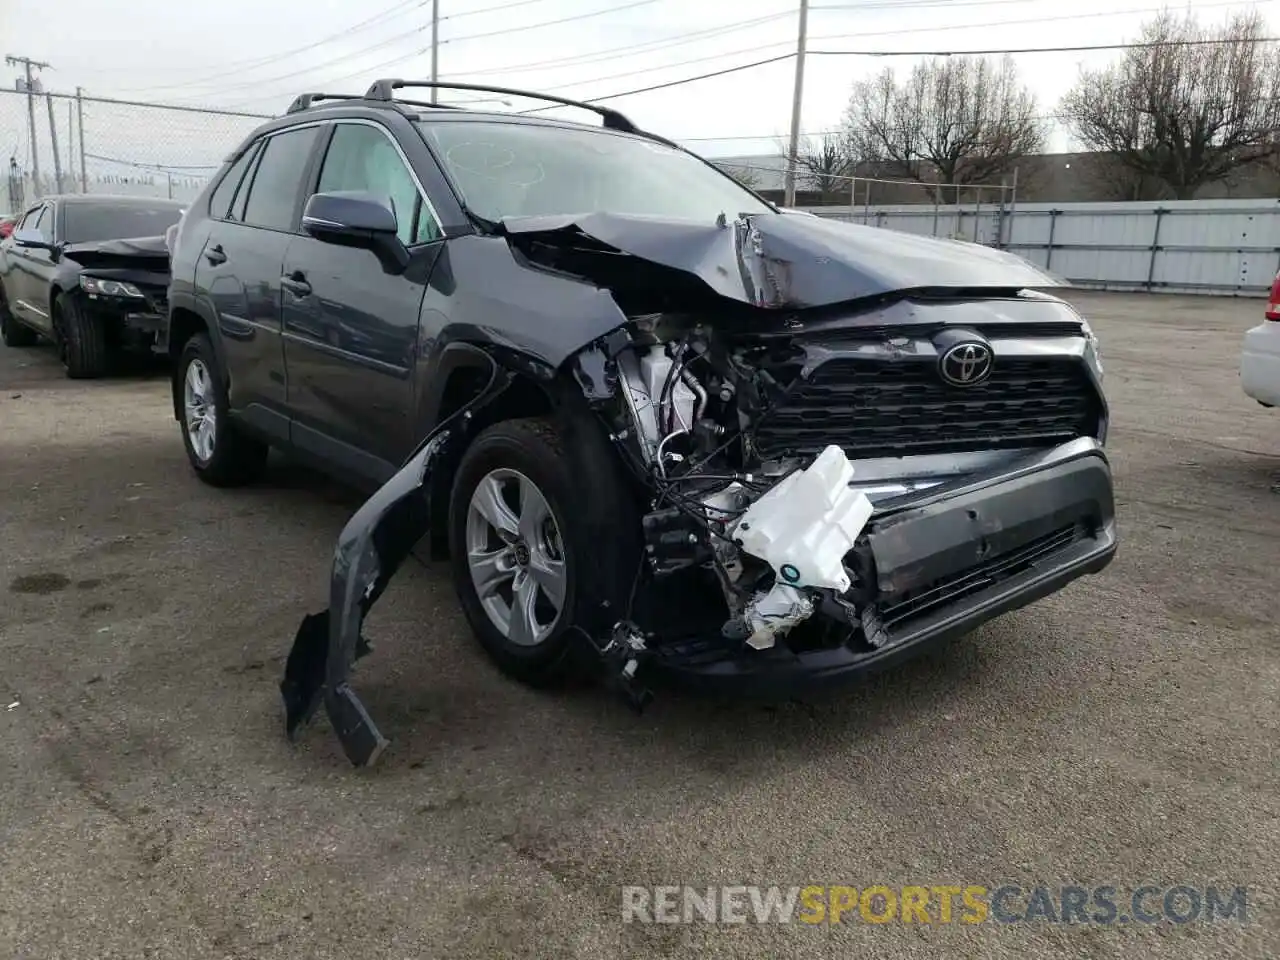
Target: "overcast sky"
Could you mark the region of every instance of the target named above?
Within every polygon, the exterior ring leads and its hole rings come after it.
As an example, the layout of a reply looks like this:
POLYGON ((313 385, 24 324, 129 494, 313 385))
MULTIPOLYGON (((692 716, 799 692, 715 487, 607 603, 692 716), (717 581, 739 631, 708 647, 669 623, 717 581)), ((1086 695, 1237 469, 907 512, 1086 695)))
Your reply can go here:
MULTIPOLYGON (((7 53, 49 62, 41 77, 46 91, 72 94, 79 85, 90 95, 278 114, 300 90, 360 91, 378 76, 429 77, 432 0, 223 0, 209 4, 154 0, 0 0, 0 31, 7 53)), ((439 67, 441 78, 511 86, 585 98, 614 94, 786 54, 796 47, 797 0, 440 0, 439 67)), ((1129 41, 1160 6, 1151 0, 815 0, 809 15, 810 50, 920 51, 1085 45, 1129 41)), ((662 90, 608 100, 639 123, 717 157, 770 151, 789 123, 795 61, 789 60, 662 90)), ((90 103, 86 108, 86 137, 89 153, 168 165, 213 164, 254 122, 90 103)), ((905 72, 914 61, 909 57, 811 56, 806 62, 802 130, 815 133, 838 126, 851 82, 890 64, 905 72)), ((1082 67, 1103 64, 1117 52, 1019 54, 1018 66, 1048 114, 1082 67)), ((0 96, 0 148, 27 150, 25 97, 0 96)), ((1280 30, 1280 2, 1183 2, 1207 21, 1256 7, 1280 30)), ((55 101, 57 124, 68 127, 66 101, 55 101)), ((6 67, 4 87, 11 90, 19 68, 6 67)), ((48 134, 47 107, 40 112, 40 139, 48 134)), ((1069 146, 1061 132, 1051 142, 1058 150, 1069 146)))

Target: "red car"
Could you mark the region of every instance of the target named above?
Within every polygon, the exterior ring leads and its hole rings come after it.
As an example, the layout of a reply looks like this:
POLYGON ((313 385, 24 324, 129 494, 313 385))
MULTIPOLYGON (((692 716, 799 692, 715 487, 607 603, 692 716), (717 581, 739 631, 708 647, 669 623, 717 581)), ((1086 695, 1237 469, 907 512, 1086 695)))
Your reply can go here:
POLYGON ((18 216, 9 214, 4 214, 0 216, 0 239, 8 238, 12 233, 15 224, 18 216))

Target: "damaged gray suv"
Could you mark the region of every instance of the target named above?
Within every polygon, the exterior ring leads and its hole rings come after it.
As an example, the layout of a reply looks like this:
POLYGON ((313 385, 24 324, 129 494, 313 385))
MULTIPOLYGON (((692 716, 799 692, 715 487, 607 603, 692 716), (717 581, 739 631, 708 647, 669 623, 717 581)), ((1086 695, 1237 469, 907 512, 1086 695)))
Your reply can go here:
POLYGON ((509 674, 536 685, 595 670, 638 705, 660 681, 742 695, 789 696, 866 673, 1103 569, 1117 549, 1111 475, 1103 447, 1109 419, 1096 343, 1087 321, 1045 289, 1063 282, 1004 251, 784 213, 695 156, 608 109, 541 96, 541 100, 595 112, 604 124, 466 110, 396 97, 401 88, 434 86, 536 96, 497 88, 385 80, 361 96, 305 95, 246 139, 183 219, 174 249, 167 344, 174 361, 173 408, 193 470, 223 487, 254 480, 273 445, 368 488, 372 496, 348 522, 335 549, 328 609, 303 618, 280 683, 291 737, 323 703, 352 763, 371 764, 388 744, 351 686, 352 664, 368 651, 361 623, 411 549, 425 540, 434 556, 450 559, 461 607, 483 648, 509 674))

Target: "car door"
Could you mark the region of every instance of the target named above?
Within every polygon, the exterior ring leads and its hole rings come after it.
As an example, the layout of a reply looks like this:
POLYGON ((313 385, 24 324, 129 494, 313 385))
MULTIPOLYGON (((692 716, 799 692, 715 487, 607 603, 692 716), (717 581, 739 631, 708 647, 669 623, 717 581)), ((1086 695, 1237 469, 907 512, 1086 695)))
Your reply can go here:
MULTIPOLYGON (((56 267, 53 255, 48 249, 20 246, 14 241, 10 250, 13 280, 5 283, 10 286, 10 306, 15 315, 48 334, 52 334, 52 309, 49 292, 56 267)), ((54 203, 45 202, 25 215, 18 229, 34 232, 45 242, 52 244, 54 240, 54 221, 56 210, 54 203)))
POLYGON ((413 374, 421 306, 432 267, 443 245, 437 216, 403 152, 385 127, 366 120, 335 120, 316 178, 315 192, 366 191, 385 199, 397 217, 399 237, 411 253, 410 268, 399 274, 386 272, 372 251, 329 244, 305 235, 294 237, 287 250, 283 272, 284 345, 293 442, 350 472, 380 483, 392 473, 412 446, 413 374))
MULTIPOLYGON (((5 296, 11 310, 16 316, 27 316, 23 309, 27 298, 29 272, 27 266, 26 249, 18 245, 11 234, 0 245, 4 255, 0 259, 0 280, 4 285, 5 296)), ((32 227, 41 214, 44 204, 38 203, 17 217, 13 232, 32 227)))
POLYGON ((209 299, 217 316, 224 363, 230 373, 229 405, 237 415, 271 435, 287 441, 289 429, 285 362, 281 338, 280 285, 284 256, 299 220, 301 200, 320 126, 294 127, 266 136, 241 156, 211 195, 209 234, 196 266, 195 286, 209 299))

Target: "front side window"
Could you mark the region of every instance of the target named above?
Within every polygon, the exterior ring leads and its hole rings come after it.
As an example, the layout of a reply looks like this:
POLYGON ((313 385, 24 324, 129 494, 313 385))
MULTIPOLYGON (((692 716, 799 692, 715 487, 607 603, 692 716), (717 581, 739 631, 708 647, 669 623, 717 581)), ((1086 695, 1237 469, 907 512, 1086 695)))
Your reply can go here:
POLYGON ((643 138, 602 130, 511 122, 449 120, 416 124, 440 158, 471 212, 493 222, 507 216, 531 216, 601 212, 714 222, 722 213, 731 220, 742 214, 773 212, 769 206, 729 178, 691 154, 643 138))
POLYGON ((324 160, 318 186, 318 192, 362 191, 371 193, 388 204, 396 215, 399 239, 407 246, 432 241, 440 236, 439 228, 399 153, 385 134, 373 127, 363 124, 341 123, 336 126, 324 160))
MULTIPOLYGON (((116 204, 78 201, 64 205, 64 240, 71 244, 120 239, 160 236, 181 218, 182 207, 168 205, 152 207, 141 203, 116 204)), ((41 229, 47 233, 52 233, 52 213, 41 221, 41 229)))
POLYGON ((37 205, 25 213, 15 229, 34 229, 36 224, 39 220, 45 205, 37 205))
POLYGON ((295 223, 295 209, 313 145, 319 128, 314 126, 290 130, 273 135, 266 141, 249 189, 247 202, 244 208, 243 222, 249 225, 285 231, 293 230, 295 223))

